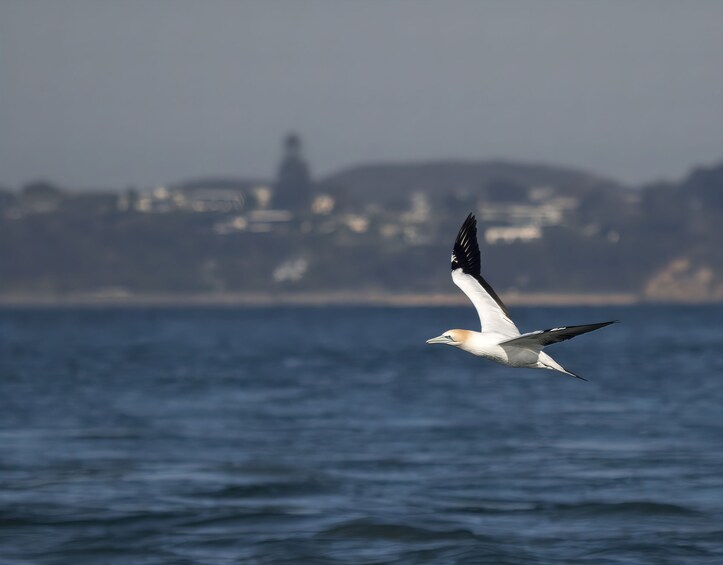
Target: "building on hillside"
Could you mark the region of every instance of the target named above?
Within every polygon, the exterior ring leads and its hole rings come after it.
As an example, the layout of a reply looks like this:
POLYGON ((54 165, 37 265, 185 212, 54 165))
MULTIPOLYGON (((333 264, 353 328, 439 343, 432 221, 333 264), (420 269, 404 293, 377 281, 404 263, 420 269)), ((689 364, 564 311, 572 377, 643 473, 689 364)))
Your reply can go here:
POLYGON ((302 142, 299 136, 292 133, 285 138, 283 145, 283 156, 277 172, 277 177, 275 185, 272 203, 274 208, 296 212, 309 210, 312 194, 311 177, 307 163, 303 157, 302 142))
POLYGON ((126 197, 120 205, 121 209, 136 209, 143 212, 159 213, 181 211, 209 213, 234 213, 260 207, 260 201, 259 194, 266 190, 262 183, 244 179, 209 178, 189 181, 172 185, 168 187, 160 186, 138 198, 136 203, 132 206, 126 197))
POLYGON ((53 212, 58 208, 66 196, 64 192, 54 185, 44 181, 38 181, 27 184, 23 187, 20 193, 20 202, 23 214, 35 214, 53 212))
POLYGON ((179 209, 197 212, 209 212, 224 213, 237 212, 244 209, 249 189, 244 183, 233 181, 217 181, 212 181, 188 183, 184 186, 174 187, 171 192, 171 197, 179 209))

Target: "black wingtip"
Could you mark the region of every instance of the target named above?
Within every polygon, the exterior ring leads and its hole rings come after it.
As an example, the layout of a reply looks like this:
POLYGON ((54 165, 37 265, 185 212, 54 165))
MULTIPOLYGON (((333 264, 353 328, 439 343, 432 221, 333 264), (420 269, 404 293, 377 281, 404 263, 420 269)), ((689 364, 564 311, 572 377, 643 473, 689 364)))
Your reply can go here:
POLYGON ((585 378, 573 372, 568 369, 564 368, 565 374, 569 374, 568 375, 586 382, 590 382, 585 378))
POLYGON ((470 237, 470 239, 474 239, 476 245, 476 237, 477 225, 475 216, 473 213, 469 213, 460 228, 457 234, 456 243, 459 243, 465 239, 465 236, 470 237))
POLYGON ((474 213, 469 213, 462 225, 460 232, 461 233, 473 228, 476 230, 476 218, 474 213))
POLYGON ((470 212, 463 223, 462 228, 466 227, 470 224, 476 224, 476 218, 474 213, 470 212))
POLYGON ((451 270, 454 271, 461 268, 464 273, 475 278, 478 282, 497 304, 506 316, 510 317, 509 311, 496 293, 485 279, 480 275, 480 252, 477 237, 477 223, 474 213, 470 212, 460 229, 455 240, 451 261, 451 270))
POLYGON ((478 275, 480 266, 479 249, 477 239, 477 223, 474 213, 469 213, 459 230, 455 239, 452 262, 451 266, 452 270, 462 267, 466 273, 478 275))

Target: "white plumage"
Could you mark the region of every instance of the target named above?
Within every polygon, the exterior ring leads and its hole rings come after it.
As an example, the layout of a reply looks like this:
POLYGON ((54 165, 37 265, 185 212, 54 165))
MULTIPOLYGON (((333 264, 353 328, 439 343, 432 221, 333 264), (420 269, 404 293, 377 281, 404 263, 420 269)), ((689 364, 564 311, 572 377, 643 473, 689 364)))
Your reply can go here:
POLYGON ((481 324, 481 332, 456 329, 446 331, 441 335, 426 342, 432 344, 440 343, 453 346, 478 356, 487 358, 508 366, 554 370, 580 379, 587 380, 563 367, 543 351, 543 347, 610 325, 614 321, 584 325, 560 327, 521 334, 511 318, 508 310, 490 285, 480 275, 480 254, 477 239, 476 218, 470 213, 460 230, 455 242, 451 260, 453 282, 468 296, 478 313, 481 324))

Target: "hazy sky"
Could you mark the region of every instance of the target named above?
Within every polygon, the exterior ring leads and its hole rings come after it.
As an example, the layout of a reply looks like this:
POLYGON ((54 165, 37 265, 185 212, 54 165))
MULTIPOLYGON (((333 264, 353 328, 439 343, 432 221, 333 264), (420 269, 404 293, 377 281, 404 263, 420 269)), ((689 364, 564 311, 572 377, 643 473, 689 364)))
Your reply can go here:
POLYGON ((631 182, 681 176, 692 164, 723 160, 723 1, 453 1, 350 1, 332 0, 194 1, 0 0, 0 183, 14 188, 31 179, 46 178, 71 187, 154 185, 193 176, 230 175, 270 177, 277 164, 281 136, 293 128, 303 136, 314 174, 323 174, 354 163, 435 158, 504 158, 574 165, 631 182))

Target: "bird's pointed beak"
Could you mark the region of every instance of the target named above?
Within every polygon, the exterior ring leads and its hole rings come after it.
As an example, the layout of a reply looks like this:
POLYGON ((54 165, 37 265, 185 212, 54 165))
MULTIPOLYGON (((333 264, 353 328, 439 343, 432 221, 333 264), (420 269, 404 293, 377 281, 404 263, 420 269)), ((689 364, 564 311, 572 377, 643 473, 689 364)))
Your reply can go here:
POLYGON ((426 341, 427 344, 448 343, 449 343, 449 339, 446 337, 442 335, 439 336, 434 338, 432 338, 426 341))

